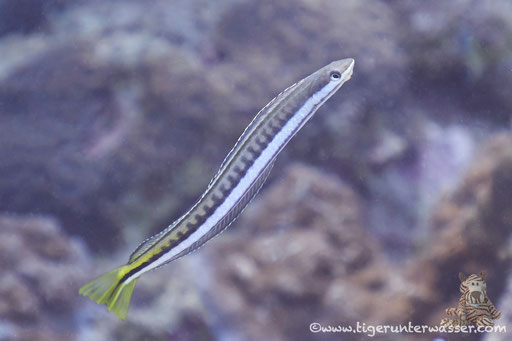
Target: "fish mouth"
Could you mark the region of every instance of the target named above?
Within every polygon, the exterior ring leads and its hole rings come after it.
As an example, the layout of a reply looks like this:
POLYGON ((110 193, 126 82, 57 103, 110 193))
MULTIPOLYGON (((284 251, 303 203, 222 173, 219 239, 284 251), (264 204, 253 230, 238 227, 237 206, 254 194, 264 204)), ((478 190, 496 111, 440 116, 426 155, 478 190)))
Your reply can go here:
POLYGON ((345 58, 347 59, 343 59, 332 62, 329 66, 334 70, 335 70, 341 73, 343 81, 343 82, 340 83, 342 84, 350 79, 353 73, 354 66, 356 61, 352 58, 345 58))
POLYGON ((352 58, 348 58, 344 60, 347 61, 351 62, 343 74, 345 81, 347 81, 352 78, 350 77, 352 76, 355 63, 355 60, 352 58))

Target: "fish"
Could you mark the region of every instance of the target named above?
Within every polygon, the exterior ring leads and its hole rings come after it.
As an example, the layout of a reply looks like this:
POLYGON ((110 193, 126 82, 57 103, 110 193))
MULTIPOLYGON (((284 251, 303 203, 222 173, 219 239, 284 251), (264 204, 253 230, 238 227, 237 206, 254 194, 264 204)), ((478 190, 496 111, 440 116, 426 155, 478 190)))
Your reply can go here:
POLYGON ((126 317, 137 279, 146 272, 160 267, 197 249, 229 226, 241 213, 258 192, 265 182, 279 153, 315 113, 352 75, 355 62, 351 57, 332 62, 287 88, 261 109, 246 128, 224 160, 204 192, 193 206, 180 217, 160 232, 146 239, 134 250, 126 264, 104 274, 80 288, 79 294, 87 297, 99 304, 104 304, 123 321, 126 317))

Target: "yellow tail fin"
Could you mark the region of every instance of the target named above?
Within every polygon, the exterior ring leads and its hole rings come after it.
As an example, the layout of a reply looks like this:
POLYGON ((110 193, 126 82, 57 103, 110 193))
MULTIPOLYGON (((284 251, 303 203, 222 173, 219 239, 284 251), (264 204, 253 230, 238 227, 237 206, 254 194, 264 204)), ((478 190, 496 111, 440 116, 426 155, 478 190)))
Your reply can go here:
POLYGON ((87 297, 99 304, 103 303, 107 304, 109 310, 114 312, 117 316, 123 320, 125 319, 130 303, 131 298, 137 279, 133 280, 127 284, 119 282, 129 270, 126 266, 122 266, 109 272, 86 284, 79 290, 79 294, 87 297))

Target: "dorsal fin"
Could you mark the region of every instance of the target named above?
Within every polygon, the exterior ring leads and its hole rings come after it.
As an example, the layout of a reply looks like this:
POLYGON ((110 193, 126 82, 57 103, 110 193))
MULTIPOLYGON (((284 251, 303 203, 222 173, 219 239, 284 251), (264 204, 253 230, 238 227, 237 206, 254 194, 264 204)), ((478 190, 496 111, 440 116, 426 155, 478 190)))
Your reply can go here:
POLYGON ((172 225, 160 232, 146 239, 141 243, 140 243, 130 256, 128 264, 132 263, 145 253, 148 250, 156 244, 157 244, 163 234, 165 233, 181 219, 176 220, 172 225))
POLYGON ((208 186, 209 187, 213 184, 218 177, 224 167, 232 157, 236 151, 240 146, 245 137, 248 136, 257 128, 267 115, 264 115, 270 110, 281 103, 284 97, 283 95, 289 91, 303 82, 305 80, 302 80, 296 83, 295 83, 284 90, 280 93, 273 99, 264 107, 260 110, 243 132, 236 142, 233 148, 229 152, 221 164, 217 173, 211 180, 208 186))
POLYGON ((164 263, 158 266, 159 267, 177 259, 197 249, 223 231, 232 223, 233 223, 259 191, 266 181, 272 169, 275 162, 274 158, 255 180, 245 193, 224 217, 203 236, 196 242, 164 263))

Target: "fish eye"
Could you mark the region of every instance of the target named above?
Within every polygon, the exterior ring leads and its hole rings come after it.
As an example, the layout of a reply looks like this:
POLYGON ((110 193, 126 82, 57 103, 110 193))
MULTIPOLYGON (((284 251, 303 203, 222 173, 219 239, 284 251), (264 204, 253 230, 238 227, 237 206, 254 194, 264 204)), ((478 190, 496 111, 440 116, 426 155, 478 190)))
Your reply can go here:
POLYGON ((334 81, 337 81, 341 79, 341 75, 340 72, 336 71, 332 71, 330 74, 330 79, 334 81))

